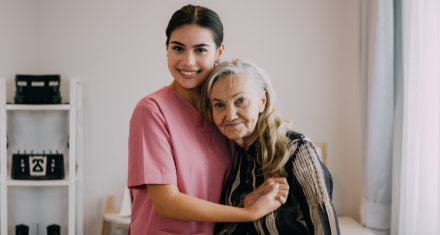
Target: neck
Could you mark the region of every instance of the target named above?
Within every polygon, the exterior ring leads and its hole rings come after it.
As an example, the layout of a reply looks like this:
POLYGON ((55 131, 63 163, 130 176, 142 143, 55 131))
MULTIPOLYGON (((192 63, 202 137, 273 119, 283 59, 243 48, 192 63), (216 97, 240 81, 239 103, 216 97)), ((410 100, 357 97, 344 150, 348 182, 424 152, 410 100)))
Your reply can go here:
POLYGON ((258 136, 257 135, 255 131, 252 135, 246 138, 238 139, 240 140, 235 140, 235 141, 239 146, 247 151, 252 144, 256 141, 258 136))
POLYGON ((235 143, 239 146, 247 151, 249 147, 249 145, 246 145, 244 140, 242 139, 237 139, 239 140, 234 140, 235 143))
POLYGON ((169 86, 169 87, 175 91, 187 101, 191 104, 200 112, 201 110, 201 94, 200 87, 198 87, 190 89, 183 88, 179 86, 173 81, 169 86))

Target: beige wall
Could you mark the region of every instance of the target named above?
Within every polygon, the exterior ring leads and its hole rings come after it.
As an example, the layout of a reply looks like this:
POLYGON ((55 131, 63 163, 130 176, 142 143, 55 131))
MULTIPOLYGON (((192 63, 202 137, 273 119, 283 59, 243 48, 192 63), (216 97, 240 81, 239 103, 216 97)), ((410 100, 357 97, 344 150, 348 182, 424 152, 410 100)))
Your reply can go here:
MULTIPOLYGON (((85 137, 85 172, 84 178, 85 234, 99 234, 105 195, 112 194, 116 196, 116 203, 120 202, 127 173, 127 148, 128 122, 135 103, 143 96, 171 82, 171 77, 167 71, 165 48, 165 28, 172 13, 183 5, 183 1, 174 0, 132 1, 76 1, 26 0, 22 1, 2 0, 0 4, 0 76, 10 79, 17 73, 61 73, 65 78, 74 77, 84 80, 85 113, 84 117, 85 137)), ((360 131, 358 77, 358 1, 348 0, 320 1, 280 1, 250 0, 242 1, 226 0, 222 1, 193 1, 216 10, 223 20, 225 31, 225 58, 241 57, 254 61, 271 75, 278 97, 279 108, 286 118, 292 121, 293 128, 304 133, 314 141, 327 142, 328 150, 328 166, 334 177, 334 204, 339 215, 349 215, 358 218, 361 195, 360 131)))

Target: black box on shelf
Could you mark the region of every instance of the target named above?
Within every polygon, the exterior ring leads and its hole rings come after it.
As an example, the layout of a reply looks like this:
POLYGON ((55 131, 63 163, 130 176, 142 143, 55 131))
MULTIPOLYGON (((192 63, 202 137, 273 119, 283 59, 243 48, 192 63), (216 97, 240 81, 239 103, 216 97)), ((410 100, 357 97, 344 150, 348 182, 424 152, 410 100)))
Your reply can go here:
POLYGON ((24 75, 18 74, 15 76, 16 90, 14 101, 17 104, 61 104, 60 85, 61 80, 60 75, 24 75))
POLYGON ((28 235, 29 233, 29 226, 24 224, 20 224, 15 226, 15 235, 28 235))
POLYGON ((64 171, 64 160, 62 154, 21 154, 17 153, 12 155, 12 166, 11 177, 12 179, 29 180, 51 180, 64 179, 65 174, 64 171))

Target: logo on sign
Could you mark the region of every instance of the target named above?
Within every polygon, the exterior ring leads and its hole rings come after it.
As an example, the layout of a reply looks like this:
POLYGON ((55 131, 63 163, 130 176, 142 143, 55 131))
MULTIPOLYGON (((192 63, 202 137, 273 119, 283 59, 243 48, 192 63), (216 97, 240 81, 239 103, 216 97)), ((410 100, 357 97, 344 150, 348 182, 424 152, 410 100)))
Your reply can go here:
POLYGON ((30 156, 29 159, 29 165, 30 175, 33 176, 45 176, 46 174, 46 167, 47 157, 45 156, 30 156))

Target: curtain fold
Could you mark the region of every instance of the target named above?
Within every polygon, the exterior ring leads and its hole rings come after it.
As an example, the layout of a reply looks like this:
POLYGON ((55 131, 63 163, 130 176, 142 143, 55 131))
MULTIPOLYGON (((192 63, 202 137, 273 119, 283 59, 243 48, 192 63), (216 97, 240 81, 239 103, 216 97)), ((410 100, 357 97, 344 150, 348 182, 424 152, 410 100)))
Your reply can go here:
POLYGON ((362 223, 368 228, 377 234, 388 234, 390 229, 391 207, 391 194, 392 184, 391 180, 394 112, 395 101, 394 66, 393 1, 365 0, 360 2, 360 12, 361 16, 360 25, 360 78, 362 130, 363 174, 363 197, 360 211, 362 223))
POLYGON ((440 218, 440 1, 426 0, 401 0, 401 7, 402 61, 403 101, 402 110, 401 153, 394 166, 395 176, 393 181, 396 185, 393 190, 393 219, 392 234, 405 235, 421 234, 432 235, 440 234, 439 222, 440 218))
POLYGON ((363 224, 376 234, 411 235, 417 234, 430 235, 440 235, 440 26, 440 0, 363 0, 359 2, 361 8, 360 33, 360 79, 362 122, 362 137, 364 172, 363 200, 360 213, 363 224))

